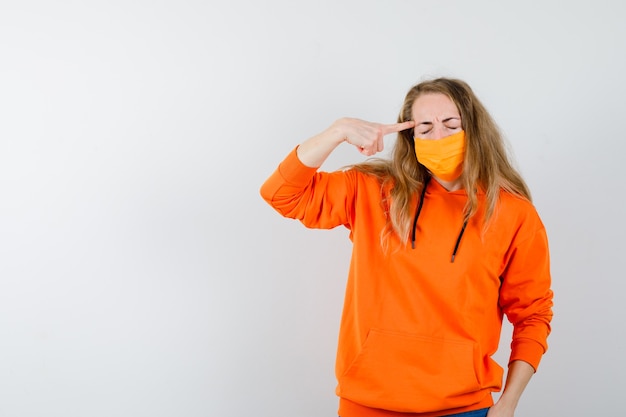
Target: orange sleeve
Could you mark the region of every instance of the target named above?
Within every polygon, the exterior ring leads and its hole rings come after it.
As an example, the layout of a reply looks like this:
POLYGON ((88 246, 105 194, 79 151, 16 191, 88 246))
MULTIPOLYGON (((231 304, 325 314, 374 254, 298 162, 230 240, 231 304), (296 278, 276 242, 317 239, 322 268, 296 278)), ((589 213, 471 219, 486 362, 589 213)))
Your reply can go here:
POLYGON ((340 225, 347 225, 350 221, 350 216, 354 191, 354 173, 343 172, 339 171, 330 173, 324 172, 318 172, 316 168, 307 167, 298 159, 295 147, 287 156, 261 187, 260 192, 264 200, 285 217, 300 220, 306 227, 330 229, 340 225))
POLYGON ((511 347, 511 354, 509 363, 515 360, 522 360, 530 364, 537 370, 541 359, 548 347, 547 339, 551 329, 550 324, 552 317, 553 295, 551 283, 548 244, 546 232, 536 214, 523 223, 522 228, 516 236, 510 249, 508 263, 502 278, 502 284, 500 292, 500 304, 509 321, 513 324, 513 333, 511 347))

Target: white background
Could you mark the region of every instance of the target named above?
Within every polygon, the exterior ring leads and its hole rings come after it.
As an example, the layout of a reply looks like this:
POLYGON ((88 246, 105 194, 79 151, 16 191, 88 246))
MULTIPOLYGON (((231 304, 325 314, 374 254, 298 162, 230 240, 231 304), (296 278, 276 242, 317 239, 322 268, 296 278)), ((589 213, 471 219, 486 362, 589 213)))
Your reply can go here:
MULTIPOLYGON (((519 406, 516 417, 614 415, 623 412, 626 339, 624 296, 625 181, 623 177, 626 81, 626 7, 623 1, 313 1, 7 1, 0 1, 0 417, 159 416, 336 416, 334 355, 350 249, 347 230, 316 231, 281 217, 260 199, 259 186, 293 147, 344 115, 382 122, 394 122, 406 91, 415 83, 432 76, 460 77, 469 83, 503 129, 550 235, 556 311, 549 349, 519 406)), ((347 145, 338 148, 323 168, 334 169, 363 159, 347 145)), ((498 361, 508 358, 507 327, 498 361)))

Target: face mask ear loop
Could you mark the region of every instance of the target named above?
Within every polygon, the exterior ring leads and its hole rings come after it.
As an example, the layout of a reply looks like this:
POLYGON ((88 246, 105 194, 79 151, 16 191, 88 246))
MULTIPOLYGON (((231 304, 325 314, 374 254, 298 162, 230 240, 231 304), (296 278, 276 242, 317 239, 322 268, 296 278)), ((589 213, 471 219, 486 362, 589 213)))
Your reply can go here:
POLYGON ((417 220, 418 220, 420 213, 422 209, 426 191, 428 183, 429 183, 430 179, 430 177, 426 179, 426 180, 421 191, 420 198, 417 208, 413 223, 413 227, 411 237, 411 243, 412 249, 415 249, 415 240, 417 220))
POLYGON ((455 263, 454 262, 461 240, 467 225, 468 221, 469 220, 465 219, 461 230, 456 242, 453 252, 451 260, 451 263, 455 263))

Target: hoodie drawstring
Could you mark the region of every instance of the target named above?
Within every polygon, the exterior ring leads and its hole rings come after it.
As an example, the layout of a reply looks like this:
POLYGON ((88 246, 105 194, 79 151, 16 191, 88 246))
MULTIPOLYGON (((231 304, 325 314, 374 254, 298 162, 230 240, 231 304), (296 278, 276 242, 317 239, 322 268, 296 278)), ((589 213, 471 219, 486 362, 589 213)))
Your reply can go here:
MULTIPOLYGON (((422 209, 425 197, 426 191, 430 178, 428 178, 425 182, 420 195, 420 199, 417 207, 413 222, 413 227, 411 237, 411 245, 412 249, 415 249, 416 227, 418 219, 422 209)), ((455 258, 457 254, 462 238, 468 222, 468 219, 466 218, 463 223, 461 230, 457 238, 453 251, 451 259, 451 263, 454 263, 455 258)))
POLYGON ((422 209, 426 191, 428 184, 430 180, 430 176, 429 178, 427 178, 423 186, 420 197, 413 223, 413 226, 411 238, 411 243, 412 249, 415 249, 415 243, 416 227, 418 218, 422 209))
POLYGON ((465 219, 461 230, 456 242, 451 259, 451 263, 453 263, 455 259, 461 240, 468 222, 468 221, 469 220, 465 219))

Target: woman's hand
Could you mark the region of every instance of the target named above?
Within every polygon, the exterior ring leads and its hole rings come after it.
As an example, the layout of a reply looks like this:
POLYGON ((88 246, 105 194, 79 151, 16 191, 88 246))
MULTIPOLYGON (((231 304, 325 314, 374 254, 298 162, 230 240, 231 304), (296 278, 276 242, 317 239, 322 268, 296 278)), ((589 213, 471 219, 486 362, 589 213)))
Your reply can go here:
POLYGON ((319 167, 339 144, 346 142, 356 147, 360 153, 367 156, 371 156, 383 150, 384 146, 383 137, 389 134, 395 133, 415 127, 415 123, 411 121, 401 123, 387 124, 380 124, 352 118, 343 118, 336 121, 327 129, 323 132, 309 139, 300 145, 297 152, 300 160, 306 165, 312 167, 319 167))
POLYGON ((489 410, 487 417, 514 417, 514 409, 504 407, 497 403, 496 402, 489 410))
POLYGON ((360 153, 370 156, 382 151, 384 148, 383 140, 384 136, 414 127, 414 122, 410 121, 402 123, 390 124, 384 124, 374 123, 358 119, 348 118, 344 118, 336 121, 329 129, 336 129, 344 141, 356 147, 360 153))

